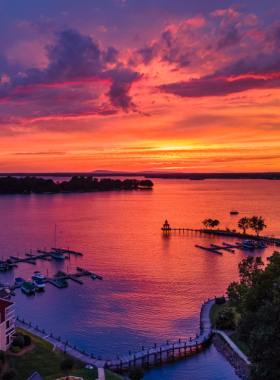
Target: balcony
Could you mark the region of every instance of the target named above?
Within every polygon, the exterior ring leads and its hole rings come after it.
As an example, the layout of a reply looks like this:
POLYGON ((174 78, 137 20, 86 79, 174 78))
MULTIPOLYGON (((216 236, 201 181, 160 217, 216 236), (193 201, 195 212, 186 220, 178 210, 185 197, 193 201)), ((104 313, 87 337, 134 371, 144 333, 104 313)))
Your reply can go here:
POLYGON ((13 310, 9 310, 7 313, 6 311, 5 318, 6 321, 14 317, 15 317, 15 311, 13 310))
POLYGON ((15 331, 15 325, 13 324, 7 328, 6 331, 6 336, 11 334, 11 333, 15 331))

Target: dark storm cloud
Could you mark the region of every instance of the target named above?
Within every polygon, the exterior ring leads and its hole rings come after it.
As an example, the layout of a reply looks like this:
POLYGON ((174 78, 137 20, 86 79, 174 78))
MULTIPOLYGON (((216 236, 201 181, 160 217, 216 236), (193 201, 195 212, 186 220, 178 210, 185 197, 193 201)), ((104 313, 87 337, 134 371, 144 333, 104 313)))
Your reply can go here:
MULTIPOLYGON (((33 96, 29 93, 36 92, 44 86, 55 87, 69 84, 82 83, 105 82, 110 84, 110 90, 106 93, 112 105, 127 112, 131 109, 136 107, 129 93, 132 83, 141 79, 141 74, 128 68, 122 68, 108 69, 107 64, 117 63, 118 52, 115 48, 111 47, 104 51, 101 50, 98 44, 91 37, 80 34, 77 30, 70 29, 58 33, 55 43, 46 46, 49 63, 47 67, 43 69, 35 68, 26 69, 25 73, 21 73, 12 78, 10 83, 6 83, 0 86, 0 96, 3 98, 10 98, 11 100, 24 99, 29 99, 33 96)), ((64 94, 59 94, 61 100, 64 100, 64 94)), ((108 115, 107 111, 100 114, 108 115)))

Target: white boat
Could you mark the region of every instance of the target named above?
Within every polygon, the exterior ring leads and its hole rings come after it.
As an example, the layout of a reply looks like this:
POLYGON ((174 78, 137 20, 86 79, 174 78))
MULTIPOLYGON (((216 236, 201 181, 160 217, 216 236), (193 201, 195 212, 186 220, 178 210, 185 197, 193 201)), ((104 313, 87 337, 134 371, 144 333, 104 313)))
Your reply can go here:
POLYGON ((92 274, 89 276, 93 279, 96 279, 96 275, 92 274))
POLYGON ((243 240, 242 245, 243 246, 248 249, 253 250, 255 249, 255 244, 253 240, 243 240))
POLYGON ((35 279, 34 284, 38 289, 39 290, 41 290, 45 288, 45 283, 41 280, 36 280, 35 279))
POLYGON ((255 248, 267 248, 267 247, 262 241, 258 241, 260 242, 257 242, 255 246, 257 247, 255 248))
POLYGON ((54 252, 51 252, 51 255, 53 258, 62 260, 65 259, 65 255, 58 251, 54 252))
POLYGON ((37 280, 43 280, 45 278, 44 275, 43 275, 39 273, 34 273, 36 274, 32 275, 32 279, 37 280))

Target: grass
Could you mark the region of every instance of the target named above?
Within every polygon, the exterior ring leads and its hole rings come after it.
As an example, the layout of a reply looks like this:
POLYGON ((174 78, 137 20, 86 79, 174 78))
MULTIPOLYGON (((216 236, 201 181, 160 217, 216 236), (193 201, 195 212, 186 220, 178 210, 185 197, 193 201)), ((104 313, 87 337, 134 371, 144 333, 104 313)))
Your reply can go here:
MULTIPOLYGON (((11 355, 7 356, 7 361, 10 368, 14 368, 18 373, 18 380, 25 380, 31 376, 34 372, 38 371, 38 372, 44 380, 51 380, 58 379, 65 376, 65 374, 60 368, 61 361, 65 358, 65 354, 60 350, 53 351, 53 345, 37 336, 21 328, 16 327, 16 331, 31 336, 34 345, 34 349, 25 353, 21 356, 13 356, 11 355)), ((85 380, 94 380, 98 378, 98 372, 95 366, 93 370, 85 369, 85 363, 75 358, 75 364, 73 369, 70 374, 77 377, 81 377, 85 380)), ((106 371, 106 380, 117 380, 119 377, 110 372, 106 371)))
POLYGON ((238 335, 239 334, 235 333, 229 336, 229 337, 241 351, 241 352, 247 356, 248 356, 249 352, 249 349, 247 345, 243 342, 238 339, 238 335))
POLYGON ((217 304, 213 304, 210 310, 210 320, 212 327, 215 327, 215 322, 217 318, 219 312, 227 308, 228 306, 226 302, 225 304, 221 305, 217 304))
MULTIPOLYGON (((220 312, 225 309, 229 308, 229 305, 227 301, 226 303, 221 305, 217 304, 213 304, 210 310, 210 315, 209 313, 210 319, 210 323, 211 321, 212 328, 215 328, 215 322, 219 313, 220 312)), ((236 311, 234 307, 230 307, 233 311, 235 315, 235 322, 238 321, 238 320, 240 316, 236 311)))

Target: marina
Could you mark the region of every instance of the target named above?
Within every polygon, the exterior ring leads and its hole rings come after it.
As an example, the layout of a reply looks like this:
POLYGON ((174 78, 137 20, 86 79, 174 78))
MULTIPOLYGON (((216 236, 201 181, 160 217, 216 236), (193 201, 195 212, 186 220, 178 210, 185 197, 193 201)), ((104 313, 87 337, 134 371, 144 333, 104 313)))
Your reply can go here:
MULTIPOLYGON (((92 272, 77 266, 77 273, 69 273, 59 270, 55 273, 54 277, 43 276, 39 271, 35 271, 33 275, 31 276, 35 283, 28 282, 21 277, 14 278, 14 285, 8 285, 0 284, 5 288, 10 290, 10 294, 14 295, 14 290, 20 288, 27 294, 31 294, 35 293, 35 289, 38 290, 45 290, 45 283, 49 283, 59 288, 64 288, 68 286, 67 280, 71 280, 82 285, 84 283, 78 278, 85 276, 89 276, 93 279, 97 279, 102 280, 102 277, 92 272)), ((14 266, 17 267, 19 263, 28 263, 36 265, 36 260, 40 259, 50 261, 58 259, 59 260, 70 259, 70 254, 74 254, 79 256, 83 256, 83 254, 68 250, 62 249, 58 249, 52 248, 53 251, 47 252, 49 251, 36 250, 40 255, 35 255, 31 253, 26 253, 27 258, 22 258, 14 256, 10 256, 9 260, 10 264, 9 269, 13 268, 14 266), (62 252, 68 254, 69 256, 65 256, 62 252)))
MULTIPOLYGON (((73 281, 82 285, 83 283, 79 278, 83 276, 90 276, 92 279, 94 275, 96 279, 102 280, 103 278, 102 277, 91 272, 85 269, 84 269, 77 267, 78 272, 74 274, 67 273, 60 270, 58 270, 57 274, 54 278, 46 277, 40 279, 39 287, 44 288, 43 284, 49 283, 59 288, 63 288, 67 286, 68 286, 68 284, 66 280, 70 279, 73 281)), ((18 288, 21 288, 23 284, 27 283, 26 281, 20 278, 16 278, 18 279, 15 279, 15 284, 10 286, 5 286, 5 288, 10 288, 8 289, 14 290, 18 288)))

